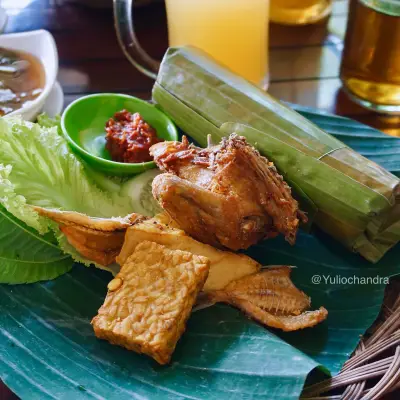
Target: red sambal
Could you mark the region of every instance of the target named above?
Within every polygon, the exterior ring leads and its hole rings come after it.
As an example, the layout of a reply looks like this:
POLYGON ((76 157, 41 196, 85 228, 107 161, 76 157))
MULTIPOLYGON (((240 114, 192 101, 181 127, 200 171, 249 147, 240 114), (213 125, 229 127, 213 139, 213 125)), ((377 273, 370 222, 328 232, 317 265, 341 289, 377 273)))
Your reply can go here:
POLYGON ((157 137, 155 129, 145 122, 139 113, 132 114, 126 110, 123 110, 115 113, 114 117, 109 119, 106 124, 106 148, 110 153, 112 161, 128 163, 137 163, 153 160, 149 152, 149 148, 154 144, 164 140, 157 137))

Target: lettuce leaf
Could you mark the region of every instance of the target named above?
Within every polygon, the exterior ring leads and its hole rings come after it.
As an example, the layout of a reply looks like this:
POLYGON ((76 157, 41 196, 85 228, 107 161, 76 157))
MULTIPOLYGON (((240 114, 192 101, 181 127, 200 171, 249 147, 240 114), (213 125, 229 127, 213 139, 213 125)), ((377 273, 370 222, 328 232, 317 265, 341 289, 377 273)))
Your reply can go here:
POLYGON ((44 113, 41 114, 37 116, 37 124, 43 127, 51 128, 56 126, 60 135, 62 134, 61 125, 61 116, 59 115, 54 116, 56 117, 51 117, 44 113))
POLYGON ((16 284, 25 283, 30 283, 45 279, 53 279, 72 269, 73 260, 58 247, 53 235, 50 233, 42 235, 19 220, 0 206, 0 283, 16 284))
POLYGON ((41 125, 14 118, 0 118, 0 204, 2 208, 0 232, 1 237, 6 237, 9 249, 2 244, 0 246, 0 283, 22 283, 50 279, 70 269, 73 262, 72 258, 63 256, 60 248, 54 245, 54 241, 58 242, 65 251, 78 261, 84 262, 89 265, 89 261, 82 259, 71 247, 66 245, 66 240, 53 222, 46 218, 40 216, 29 205, 81 212, 94 217, 104 217, 123 216, 133 212, 130 197, 120 195, 119 190, 107 191, 99 188, 88 173, 80 160, 70 150, 65 140, 58 132, 57 121, 42 118, 41 125), (54 231, 51 240, 39 236, 34 230, 44 234, 54 231), (16 254, 25 256, 25 262, 21 263, 16 254), (34 243, 41 249, 41 254, 37 253, 34 243), (35 263, 40 254, 40 264, 35 263), (28 251, 32 257, 26 258, 28 251), (2 223, 7 219, 7 224, 2 223), (40 247, 46 245, 45 249, 40 247))

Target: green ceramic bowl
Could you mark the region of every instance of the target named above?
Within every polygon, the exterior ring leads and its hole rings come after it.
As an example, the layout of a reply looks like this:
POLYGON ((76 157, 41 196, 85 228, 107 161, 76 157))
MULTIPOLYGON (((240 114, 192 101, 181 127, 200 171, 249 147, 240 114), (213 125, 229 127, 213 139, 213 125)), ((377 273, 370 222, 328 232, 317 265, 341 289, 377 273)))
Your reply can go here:
POLYGON ((157 136, 166 140, 178 140, 178 132, 173 122, 166 115, 153 105, 147 102, 128 95, 109 93, 91 95, 80 98, 69 105, 64 112, 61 119, 61 126, 64 134, 74 152, 83 158, 91 167, 113 175, 133 175, 155 167, 154 161, 139 163, 124 163, 112 161, 109 153, 105 147, 105 125, 108 119, 118 111, 125 109, 132 113, 139 112, 145 121, 157 130, 157 136))

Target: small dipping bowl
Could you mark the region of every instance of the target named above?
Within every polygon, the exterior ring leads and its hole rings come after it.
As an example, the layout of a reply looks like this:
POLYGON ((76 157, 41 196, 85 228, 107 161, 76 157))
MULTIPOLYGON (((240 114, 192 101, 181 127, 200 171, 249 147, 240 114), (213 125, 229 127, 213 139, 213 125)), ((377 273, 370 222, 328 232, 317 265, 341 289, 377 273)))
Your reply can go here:
POLYGON ((105 127, 106 123, 115 113, 124 109, 132 113, 138 112, 146 122, 156 130, 158 137, 168 141, 178 140, 178 134, 177 129, 171 119, 153 105, 145 101, 128 95, 109 93, 84 96, 78 99, 70 104, 65 110, 61 119, 62 130, 73 151, 80 156, 93 168, 109 174, 122 176, 138 174, 156 166, 153 161, 138 163, 124 163, 112 161, 109 152, 105 147, 106 143, 105 138, 106 134, 105 127))

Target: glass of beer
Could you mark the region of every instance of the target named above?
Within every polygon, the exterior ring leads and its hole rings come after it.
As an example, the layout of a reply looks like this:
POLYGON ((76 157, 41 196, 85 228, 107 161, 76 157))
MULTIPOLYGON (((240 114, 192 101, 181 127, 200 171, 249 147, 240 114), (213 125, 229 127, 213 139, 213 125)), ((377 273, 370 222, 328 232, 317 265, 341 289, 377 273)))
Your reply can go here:
POLYGON ((270 15, 271 22, 288 25, 301 25, 314 23, 319 21, 330 14, 332 7, 332 0, 271 0, 270 15))
POLYGON ((378 112, 400 114, 400 0, 350 0, 350 10, 340 74, 344 90, 352 100, 364 107, 378 112))
MULTIPOLYGON (((166 0, 169 42, 170 46, 192 45, 204 50, 221 63, 253 83, 266 88, 268 80, 268 40, 269 0, 166 0)), ((133 0, 114 0, 114 16, 118 39, 128 59, 140 70, 145 74, 155 79, 159 65, 158 61, 152 59, 140 46, 134 32, 134 15, 133 0)))

